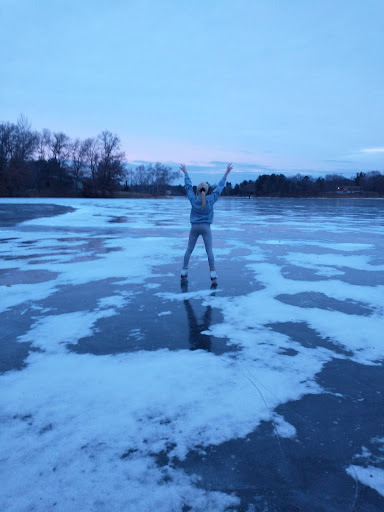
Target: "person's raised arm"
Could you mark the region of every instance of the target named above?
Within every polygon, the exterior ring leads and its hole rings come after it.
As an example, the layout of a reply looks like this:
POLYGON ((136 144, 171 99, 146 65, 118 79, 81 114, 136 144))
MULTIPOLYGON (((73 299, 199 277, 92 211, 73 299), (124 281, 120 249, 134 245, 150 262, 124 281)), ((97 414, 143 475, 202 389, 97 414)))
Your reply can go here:
POLYGON ((233 165, 232 164, 228 164, 227 167, 226 171, 224 175, 224 176, 226 179, 229 173, 230 173, 233 168, 233 165))
POLYGON ((214 202, 216 202, 218 199, 225 185, 226 178, 233 168, 233 165, 228 163, 226 171, 223 178, 219 181, 218 185, 214 190, 212 194, 214 198, 214 202))
POLYGON ((187 195, 190 200, 193 198, 194 198, 195 194, 194 194, 191 180, 189 176, 186 168, 184 164, 181 164, 180 166, 180 170, 184 173, 185 177, 185 181, 184 185, 187 192, 187 195))

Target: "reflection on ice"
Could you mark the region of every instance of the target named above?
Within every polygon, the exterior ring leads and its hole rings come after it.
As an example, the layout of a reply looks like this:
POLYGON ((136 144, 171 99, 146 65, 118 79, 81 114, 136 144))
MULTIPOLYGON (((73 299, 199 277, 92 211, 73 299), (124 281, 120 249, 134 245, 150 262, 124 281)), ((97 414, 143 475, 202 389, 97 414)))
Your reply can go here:
POLYGON ((202 322, 198 322, 198 321, 192 306, 189 300, 184 300, 183 302, 187 313, 189 328, 189 337, 190 349, 193 350, 201 349, 209 352, 211 349, 211 342, 209 334, 204 334, 204 331, 208 330, 211 324, 212 309, 210 305, 206 306, 205 312, 203 317, 202 322))
MULTIPOLYGON (((190 349, 192 350, 203 349, 201 350, 211 351, 211 338, 208 332, 207 332, 211 326, 212 320, 212 308, 210 304, 206 305, 202 319, 199 323, 193 305, 189 299, 185 298, 183 301, 187 315, 188 320, 189 338, 190 349)), ((181 286, 183 294, 188 292, 188 281, 182 281, 181 286)), ((218 287, 216 282, 211 285, 211 289, 214 290, 218 287)), ((214 291, 211 296, 215 295, 214 291)))

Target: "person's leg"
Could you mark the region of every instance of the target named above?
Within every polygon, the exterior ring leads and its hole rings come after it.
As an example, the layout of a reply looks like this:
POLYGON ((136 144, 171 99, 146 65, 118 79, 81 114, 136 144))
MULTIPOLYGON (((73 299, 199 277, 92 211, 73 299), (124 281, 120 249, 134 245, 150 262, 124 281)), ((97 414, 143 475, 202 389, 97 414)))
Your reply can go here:
POLYGON ((195 247, 198 237, 200 233, 196 224, 192 224, 191 227, 187 249, 184 256, 183 269, 184 270, 188 269, 188 268, 190 257, 195 247))
POLYGON ((204 242, 210 268, 211 272, 215 270, 215 265, 213 252, 212 247, 212 236, 210 224, 206 223, 208 224, 201 225, 203 226, 202 234, 204 242))

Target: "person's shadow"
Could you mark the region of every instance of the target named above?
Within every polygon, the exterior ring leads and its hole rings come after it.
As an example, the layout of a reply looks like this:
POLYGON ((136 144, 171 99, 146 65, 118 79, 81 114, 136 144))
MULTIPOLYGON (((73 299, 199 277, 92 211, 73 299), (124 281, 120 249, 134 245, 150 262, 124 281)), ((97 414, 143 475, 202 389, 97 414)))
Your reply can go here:
MULTIPOLYGON (((212 310, 211 306, 207 306, 203 316, 202 322, 198 322, 196 315, 189 300, 185 298, 184 304, 187 314, 189 329, 189 338, 190 350, 195 350, 199 349, 209 351, 211 351, 211 336, 201 333, 204 331, 208 330, 211 324, 212 310)), ((182 291, 185 292, 189 290, 185 283, 182 287, 182 291)))

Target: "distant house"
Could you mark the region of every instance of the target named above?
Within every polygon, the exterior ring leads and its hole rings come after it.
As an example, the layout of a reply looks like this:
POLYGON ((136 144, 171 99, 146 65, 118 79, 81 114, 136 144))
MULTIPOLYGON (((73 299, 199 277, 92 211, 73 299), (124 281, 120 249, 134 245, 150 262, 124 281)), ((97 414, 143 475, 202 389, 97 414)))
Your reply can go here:
POLYGON ((338 194, 356 194, 364 192, 364 191, 363 187, 359 186, 338 186, 336 192, 338 194))

